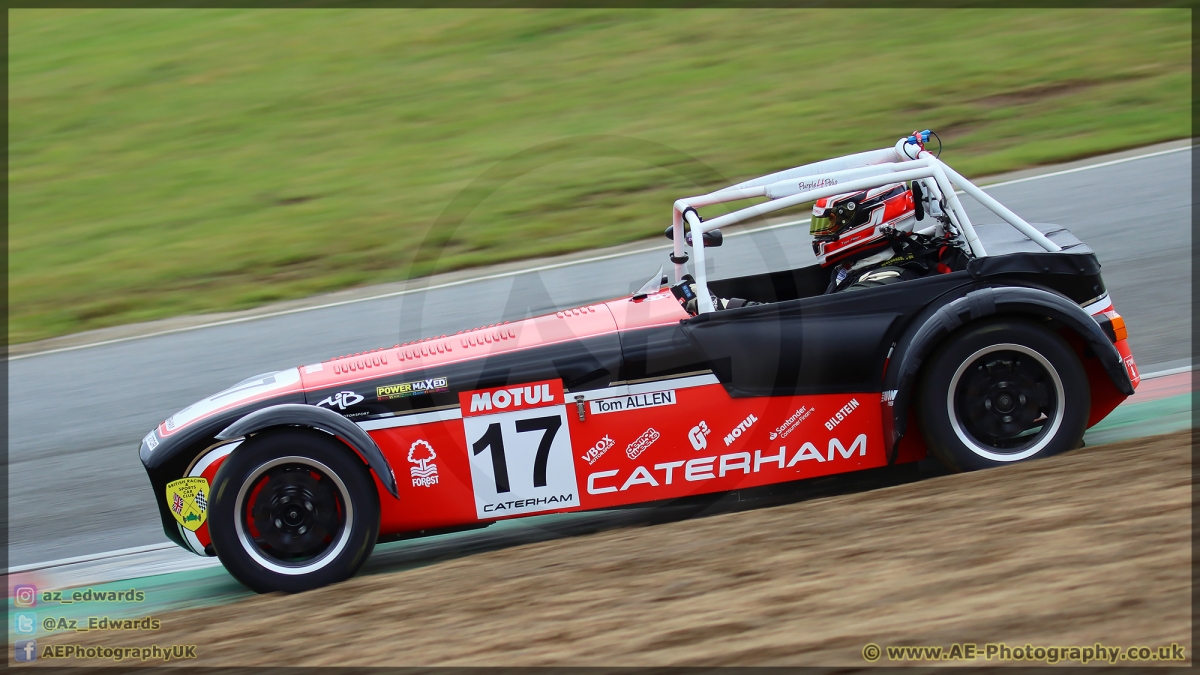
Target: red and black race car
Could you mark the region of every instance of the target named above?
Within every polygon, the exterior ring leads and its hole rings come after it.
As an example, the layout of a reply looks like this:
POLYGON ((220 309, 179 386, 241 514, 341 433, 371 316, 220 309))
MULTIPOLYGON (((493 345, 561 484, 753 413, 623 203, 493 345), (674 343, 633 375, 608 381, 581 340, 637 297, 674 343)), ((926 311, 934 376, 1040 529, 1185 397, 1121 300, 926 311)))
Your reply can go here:
POLYGON ((256 591, 301 591, 348 578, 358 570, 381 537, 477 526, 505 518, 643 504, 914 462, 931 455, 953 470, 972 470, 1040 457, 1079 447, 1083 433, 1133 393, 1139 380, 1122 321, 1109 300, 1095 253, 1063 227, 1027 224, 924 149, 929 133, 917 133, 888 148, 810 164, 675 203, 671 230, 675 284, 661 274, 632 296, 255 376, 178 412, 147 435, 139 447, 170 539, 201 555, 218 556, 233 576, 256 591), (711 281, 705 277, 705 250, 720 244, 719 226, 816 200, 812 222, 819 263, 792 270, 711 281), (1007 222, 973 226, 955 194, 958 187, 1007 222), (879 246, 852 265, 840 245, 886 238, 888 260, 879 260, 879 246), (706 221, 695 209, 753 197, 766 202, 706 221))

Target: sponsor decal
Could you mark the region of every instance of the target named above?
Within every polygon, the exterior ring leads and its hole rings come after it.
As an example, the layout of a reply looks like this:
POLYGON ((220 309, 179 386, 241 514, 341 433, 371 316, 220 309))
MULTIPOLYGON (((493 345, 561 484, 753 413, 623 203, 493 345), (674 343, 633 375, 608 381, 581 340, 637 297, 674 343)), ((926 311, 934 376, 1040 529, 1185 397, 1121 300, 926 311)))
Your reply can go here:
POLYGON ((591 466, 610 449, 616 444, 607 434, 599 441, 580 458, 587 462, 591 466))
POLYGON ((825 424, 826 430, 832 430, 839 424, 852 412, 860 405, 854 397, 848 403, 836 412, 834 416, 829 419, 825 424))
POLYGON ((1133 355, 1123 357, 1124 362, 1128 371, 1131 381, 1136 384, 1139 380, 1139 376, 1133 355))
POLYGON ((311 374, 323 371, 323 365, 324 364, 320 363, 313 364, 304 366, 304 370, 305 374, 311 374))
POLYGON ((724 438, 725 445, 728 447, 755 423, 759 420, 754 414, 750 414, 747 418, 740 423, 728 434, 724 438))
MULTIPOLYGON (((462 423, 471 475, 471 485, 478 519, 489 519, 580 506, 574 452, 561 381, 547 381, 459 394, 462 423), (476 412, 470 412, 473 401, 476 412)), ((602 440, 591 451, 601 453, 605 444, 602 440)))
POLYGON ((769 440, 775 440, 778 438, 785 438, 813 413, 816 410, 807 406, 803 406, 795 411, 779 426, 769 433, 769 440))
POLYGON ((151 451, 155 450, 159 443, 153 430, 145 437, 144 437, 143 441, 151 451))
POLYGON ((676 404, 676 392, 671 390, 593 400, 590 404, 591 414, 600 414, 671 405, 676 404))
POLYGON ((882 392, 881 398, 881 403, 886 403, 890 407, 894 406, 894 400, 898 390, 890 390, 882 392))
POLYGON ((707 447, 707 442, 706 437, 710 435, 711 431, 705 421, 700 421, 698 424, 690 429, 688 435, 688 439, 695 451, 700 451, 707 447))
POLYGON ((407 457, 408 462, 418 465, 410 468, 413 487, 431 487, 438 483, 437 465, 432 462, 436 459, 437 454, 429 443, 423 440, 418 440, 413 443, 408 452, 407 457))
POLYGON ((169 508, 174 518, 185 528, 194 532, 205 522, 207 515, 208 501, 210 490, 208 480, 202 477, 189 477, 173 481, 166 486, 166 495, 169 508))
POLYGON ((320 406, 326 406, 332 409, 336 406, 340 410, 344 410, 349 407, 359 403, 364 400, 364 397, 351 391, 343 391, 323 399, 315 405, 320 406))
POLYGON ((464 417, 500 413, 563 404, 564 400, 561 380, 530 383, 516 386, 466 392, 459 393, 460 406, 464 417))
POLYGON ((802 180, 798 182, 798 189, 803 192, 839 184, 836 179, 826 178, 815 180, 816 181, 806 181, 802 180))
POLYGON ((448 379, 440 377, 386 385, 377 387, 377 400, 383 401, 415 395, 436 393, 448 390, 448 379))
POLYGON ((660 433, 653 428, 649 428, 626 448, 626 454, 631 459, 635 459, 639 456, 651 445, 661 437, 660 433))
POLYGON ((637 465, 624 481, 620 481, 620 470, 601 471, 590 474, 587 481, 587 493, 595 495, 623 491, 642 484, 654 487, 672 484, 682 476, 683 481, 695 482, 720 478, 739 472, 745 475, 760 472, 768 467, 779 470, 790 469, 805 461, 828 462, 842 461, 867 456, 867 434, 859 434, 847 447, 837 438, 830 439, 825 453, 810 442, 806 442, 789 457, 787 446, 780 446, 777 453, 763 454, 763 450, 756 450, 752 453, 745 451, 691 459, 687 461, 677 461, 654 464, 652 470, 642 465, 637 465))
POLYGON ((521 499, 505 502, 497 502, 483 505, 484 513, 501 513, 508 510, 529 509, 537 507, 544 507, 536 510, 556 509, 556 505, 563 507, 578 505, 573 493, 564 495, 552 495, 548 497, 540 497, 521 499))

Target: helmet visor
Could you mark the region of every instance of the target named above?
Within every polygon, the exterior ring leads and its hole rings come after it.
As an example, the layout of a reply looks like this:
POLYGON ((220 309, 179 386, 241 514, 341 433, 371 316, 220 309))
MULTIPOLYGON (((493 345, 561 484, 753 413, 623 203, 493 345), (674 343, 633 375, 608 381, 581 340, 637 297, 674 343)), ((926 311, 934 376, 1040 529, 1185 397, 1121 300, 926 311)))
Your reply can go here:
POLYGON ((835 224, 830 216, 813 216, 810 221, 810 235, 815 236, 826 236, 834 234, 836 230, 835 224))

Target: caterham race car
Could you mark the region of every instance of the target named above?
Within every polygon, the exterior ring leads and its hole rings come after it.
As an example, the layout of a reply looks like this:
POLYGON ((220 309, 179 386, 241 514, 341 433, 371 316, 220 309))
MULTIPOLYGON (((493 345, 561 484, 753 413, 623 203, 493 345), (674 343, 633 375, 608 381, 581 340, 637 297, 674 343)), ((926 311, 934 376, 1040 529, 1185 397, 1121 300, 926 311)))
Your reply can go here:
POLYGON ((674 203, 671 225, 673 280, 661 271, 634 294, 536 317, 411 342, 252 377, 178 412, 146 435, 140 446, 168 538, 200 555, 218 556, 232 575, 255 591, 302 591, 345 579, 357 571, 379 540, 486 524, 511 517, 648 504, 934 459, 953 471, 975 470, 1047 456, 1081 446, 1083 433, 1133 393, 1139 381, 1124 322, 1109 300, 1094 252, 1061 226, 1028 224, 925 149, 930 132, 916 132, 891 147, 808 164, 674 203), (814 265, 722 280, 707 278, 705 260, 722 241, 719 228, 813 202, 814 265), (955 190, 973 198, 1003 222, 972 224, 955 190), (756 197, 757 204, 705 220, 697 209, 756 197), (864 257, 841 256, 862 242, 873 243, 864 257))

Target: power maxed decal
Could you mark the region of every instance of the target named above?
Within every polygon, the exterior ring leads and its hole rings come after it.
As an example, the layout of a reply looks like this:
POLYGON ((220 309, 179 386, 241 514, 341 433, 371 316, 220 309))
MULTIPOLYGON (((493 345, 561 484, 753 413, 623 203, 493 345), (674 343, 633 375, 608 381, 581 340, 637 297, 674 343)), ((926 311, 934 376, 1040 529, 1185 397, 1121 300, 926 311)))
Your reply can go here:
POLYGON ((381 386, 376 388, 377 400, 384 401, 416 395, 436 393, 447 391, 449 387, 447 378, 439 377, 381 386))

